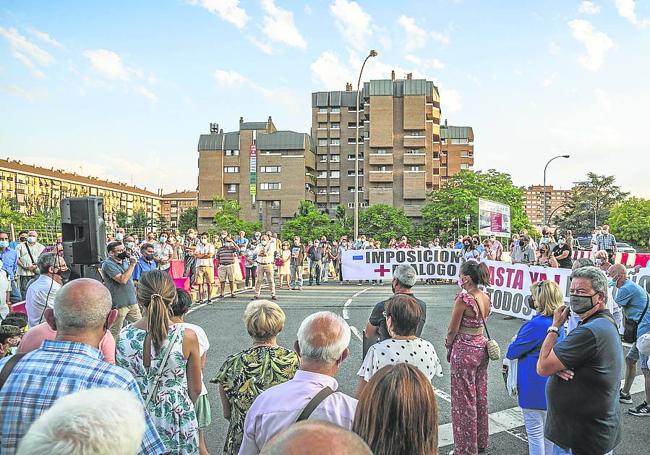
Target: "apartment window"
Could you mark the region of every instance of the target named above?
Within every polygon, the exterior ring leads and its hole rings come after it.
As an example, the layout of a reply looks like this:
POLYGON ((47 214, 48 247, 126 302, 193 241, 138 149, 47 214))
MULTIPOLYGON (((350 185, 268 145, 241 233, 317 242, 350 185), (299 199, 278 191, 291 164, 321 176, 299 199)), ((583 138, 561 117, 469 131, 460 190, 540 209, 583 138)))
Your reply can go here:
POLYGON ((327 193, 327 188, 319 188, 317 194, 320 195, 326 195, 327 193))
POLYGON ((336 163, 340 162, 340 155, 338 154, 332 154, 334 155, 330 155, 330 162, 332 162, 336 163))
MULTIPOLYGON (((354 169, 352 169, 347 171, 347 175, 350 177, 354 177, 355 176, 355 172, 354 169)), ((359 175, 361 176, 365 175, 363 173, 363 169, 359 169, 359 175)))
POLYGON ((339 178, 340 176, 340 171, 331 171, 330 173, 330 177, 333 178, 339 178))
POLYGON ((331 110, 332 113, 340 113, 340 107, 332 107, 331 110))
POLYGON ((227 166, 225 167, 224 168, 224 173, 239 173, 239 166, 227 166))
POLYGON ((469 151, 461 151, 461 157, 467 158, 468 156, 469 158, 469 151))
POLYGON ((341 145, 340 144, 340 139, 338 138, 332 138, 330 141, 330 145, 335 146, 341 145))
POLYGON ((236 184, 230 184, 226 185, 226 192, 229 193, 237 193, 238 189, 238 185, 236 184))
POLYGON ((260 173, 277 173, 281 172, 281 166, 264 166, 260 167, 260 173))
POLYGON ((225 152, 225 156, 239 156, 240 152, 241 151, 237 150, 231 149, 233 150, 226 150, 225 152))
POLYGON ((459 139, 453 139, 452 137, 451 142, 453 144, 468 144, 469 142, 467 138, 459 139))
POLYGON ((382 172, 387 172, 391 171, 388 166, 384 165, 380 165, 382 166, 376 166, 376 170, 382 172))
POLYGON ((425 136, 425 132, 422 130, 418 130, 416 131, 409 131, 405 133, 405 136, 416 137, 423 137, 425 136))
POLYGON ((319 107, 319 108, 318 112, 321 113, 326 113, 328 112, 328 108, 326 107, 319 107))
POLYGON ((279 225, 281 221, 279 217, 271 217, 271 224, 275 225, 279 225))
POLYGON ((348 122, 348 128, 356 128, 356 122, 348 122))
POLYGON ((421 170, 420 166, 410 166, 410 171, 416 172, 421 170))
POLYGON ((328 144, 328 143, 327 139, 319 139, 318 142, 318 146, 327 146, 328 144))
POLYGON ((379 155, 383 155, 387 154, 387 150, 385 149, 377 149, 376 148, 375 153, 379 155))
POLYGON ((333 129, 340 129, 340 123, 338 122, 333 122, 330 124, 330 128, 333 129))
POLYGON ((416 149, 411 149, 406 153, 411 154, 416 154, 421 153, 420 150, 416 149))
POLYGON ((281 188, 281 183, 260 183, 260 189, 263 190, 280 190, 281 188))
POLYGON ((460 169, 469 169, 469 165, 464 163, 463 163, 460 165, 460 169))
POLYGON ((433 175, 439 175, 440 173, 440 169, 438 168, 433 168, 433 175))
POLYGON ((317 178, 327 178, 327 171, 319 171, 317 175, 317 178))
POLYGON ((330 190, 330 194, 333 195, 339 195, 340 191, 339 187, 331 187, 330 190))
POLYGON ((433 159, 439 159, 440 155, 439 156, 439 152, 433 152, 433 159))
MULTIPOLYGON (((356 188, 353 186, 348 186, 348 192, 353 193, 355 192, 354 188, 356 188)), ((358 187, 359 191, 359 192, 363 192, 363 187, 361 186, 358 187)))
POLYGON ((325 210, 327 208, 327 204, 325 203, 317 203, 316 205, 317 209, 321 210, 325 210))
MULTIPOLYGON (((354 161, 355 159, 355 154, 348 154, 347 159, 349 161, 354 161)), ((359 160, 363 160, 364 158, 364 154, 363 152, 359 152, 359 160)))
MULTIPOLYGON (((347 139, 347 143, 350 144, 355 144, 355 139, 354 137, 350 137, 347 139)), ((359 144, 362 144, 363 142, 360 138, 358 141, 359 144)))
POLYGON ((319 122, 318 125, 318 129, 321 130, 327 129, 327 122, 319 122))
POLYGON ((272 200, 274 201, 270 201, 270 208, 273 209, 279 209, 280 207, 280 201, 278 200, 272 200))
POLYGON ((328 159, 327 155, 320 155, 319 158, 319 162, 324 163, 325 163, 329 160, 328 159))

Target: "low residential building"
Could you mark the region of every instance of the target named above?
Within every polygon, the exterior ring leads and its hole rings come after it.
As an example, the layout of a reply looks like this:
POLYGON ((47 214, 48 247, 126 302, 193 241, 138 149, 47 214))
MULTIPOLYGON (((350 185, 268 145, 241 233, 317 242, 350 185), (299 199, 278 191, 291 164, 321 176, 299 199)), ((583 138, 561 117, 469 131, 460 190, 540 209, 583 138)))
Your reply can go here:
POLYGON ((197 208, 197 203, 198 191, 181 191, 162 195, 161 208, 161 215, 167 220, 170 228, 174 229, 178 228, 180 217, 188 208, 197 208))
POLYGON ((130 220, 136 210, 144 210, 150 227, 155 227, 160 215, 162 191, 153 192, 123 183, 118 183, 93 177, 84 176, 63 170, 36 166, 9 159, 0 159, 0 196, 4 199, 13 200, 21 213, 30 216, 47 211, 59 206, 62 199, 68 197, 98 196, 104 198, 104 217, 109 232, 116 226, 118 212, 126 213, 130 220))
POLYGON ((540 229, 544 224, 544 196, 546 193, 547 215, 547 225, 550 221, 552 216, 562 213, 570 199, 571 195, 571 190, 556 189, 551 185, 547 185, 545 190, 544 185, 533 185, 528 187, 525 191, 524 201, 525 211, 531 224, 540 229))
POLYGON ((308 134, 289 131, 278 131, 270 116, 266 122, 245 122, 241 117, 238 131, 224 133, 215 123, 211 125, 210 134, 201 135, 198 142, 199 164, 198 193, 198 220, 199 230, 206 230, 211 226, 216 210, 213 204, 214 197, 238 201, 241 208, 240 218, 250 221, 260 221, 264 230, 279 231, 284 221, 293 218, 302 200, 315 200, 315 146, 308 134))
POLYGON ((434 179, 439 174, 439 182, 434 181, 434 185, 444 185, 450 177, 458 173, 462 170, 468 170, 472 168, 474 164, 474 136, 472 127, 466 126, 448 126, 446 119, 444 124, 441 128, 441 150, 439 156, 439 161, 437 163, 438 153, 433 151, 434 163, 439 165, 433 167, 434 179))

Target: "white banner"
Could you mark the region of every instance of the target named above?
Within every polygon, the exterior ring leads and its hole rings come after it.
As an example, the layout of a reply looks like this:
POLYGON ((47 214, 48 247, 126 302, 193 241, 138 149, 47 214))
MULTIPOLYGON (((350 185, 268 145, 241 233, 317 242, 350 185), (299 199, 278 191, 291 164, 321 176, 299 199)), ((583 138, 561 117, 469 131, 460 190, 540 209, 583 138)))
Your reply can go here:
POLYGON ((411 265, 415 270, 419 279, 457 279, 463 255, 460 250, 446 249, 418 249, 403 249, 391 250, 387 249, 353 250, 344 251, 342 258, 342 272, 344 280, 392 280, 392 273, 395 267, 401 264, 411 265))
POLYGON ((498 237, 510 237, 511 229, 510 206, 485 199, 479 199, 479 236, 484 237, 494 235, 498 237))

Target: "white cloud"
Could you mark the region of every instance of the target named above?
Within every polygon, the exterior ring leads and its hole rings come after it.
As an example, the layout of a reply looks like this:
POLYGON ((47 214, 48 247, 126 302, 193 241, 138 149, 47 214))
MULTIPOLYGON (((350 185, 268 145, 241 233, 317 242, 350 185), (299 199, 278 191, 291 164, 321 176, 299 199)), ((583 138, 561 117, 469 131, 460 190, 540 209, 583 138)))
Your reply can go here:
POLYGON ((47 33, 38 30, 33 28, 28 28, 27 30, 31 35, 44 42, 58 48, 63 48, 64 46, 59 42, 53 38, 47 33))
POLYGON ((588 20, 575 19, 568 23, 573 33, 574 38, 580 42, 585 46, 586 55, 579 57, 578 61, 589 71, 598 71, 603 64, 607 52, 614 47, 614 42, 605 33, 596 31, 588 20))
POLYGON ((313 12, 311 7, 308 4, 304 6, 304 13, 309 16, 311 16, 313 12))
POLYGON ((132 72, 123 62, 120 55, 113 51, 105 49, 95 49, 93 50, 87 50, 83 52, 83 56, 89 59, 93 69, 104 77, 110 80, 117 80, 128 81, 132 72))
POLYGON ((419 57, 412 55, 405 55, 405 60, 416 65, 440 70, 445 68, 445 64, 437 58, 427 59, 423 59, 419 57))
POLYGON ((460 93, 456 89, 450 88, 439 87, 440 92, 441 106, 445 112, 456 113, 462 110, 462 97, 460 93))
POLYGON ((30 68, 34 68, 36 65, 47 66, 56 62, 55 58, 50 54, 35 44, 29 41, 14 28, 8 28, 0 27, 0 35, 6 39, 10 47, 12 55, 17 59, 30 68))
POLYGON ((218 84, 223 87, 238 87, 249 81, 239 73, 233 70, 225 70, 219 69, 214 72, 214 77, 218 84))
POLYGON ((30 102, 35 101, 36 97, 34 93, 30 91, 16 85, 10 84, 12 85, 0 85, 0 91, 8 94, 14 96, 22 98, 30 102))
POLYGON ((448 35, 444 33, 440 32, 439 32, 434 31, 430 32, 431 37, 436 41, 442 44, 450 44, 450 39, 448 35))
POLYGON ((557 77, 557 73, 547 74, 546 76, 542 82, 542 86, 546 88, 550 87, 554 82, 557 77))
POLYGON ((552 55, 559 55, 561 51, 560 47, 554 42, 550 42, 548 46, 548 53, 552 55))
POLYGON ((580 5, 578 10, 580 13, 592 15, 598 14, 600 11, 600 6, 591 1, 582 1, 580 5))
POLYGON ((145 87, 143 86, 137 86, 135 89, 136 93, 137 93, 150 101, 154 103, 158 102, 158 98, 155 94, 145 87))
POLYGON ((209 11, 209 12, 218 16, 223 20, 234 25, 239 29, 243 29, 250 18, 244 9, 239 6, 239 0, 189 0, 189 3, 193 5, 198 5, 209 11))
POLYGON ((611 99, 608 93, 602 89, 595 89, 594 94, 596 101, 599 106, 600 107, 605 110, 609 110, 612 105, 611 99))
POLYGON ((425 46, 427 41, 427 32, 416 24, 414 18, 403 15, 401 15, 398 20, 398 24, 403 28, 406 35, 405 49, 409 51, 421 48, 425 46))
POLYGON ((619 15, 627 20, 631 23, 638 26, 645 27, 650 26, 650 19, 647 18, 643 19, 638 19, 636 12, 636 2, 633 0, 615 0, 615 4, 619 15))
POLYGON ((266 14, 263 20, 263 25, 262 30, 267 37, 272 41, 280 42, 289 46, 304 49, 307 47, 307 43, 299 31, 295 24, 293 14, 291 11, 283 9, 275 5, 274 0, 261 0, 261 4, 262 8, 266 14))
POLYGON ((324 51, 310 66, 312 74, 312 78, 316 84, 327 90, 342 90, 347 82, 352 82, 356 80, 351 71, 350 66, 341 62, 337 55, 330 51, 324 51))
POLYGON ((330 6, 330 11, 335 19, 335 23, 340 32, 346 40, 346 45, 358 50, 367 51, 367 43, 373 34, 373 26, 371 16, 363 10, 357 2, 345 0, 336 0, 330 6))
POLYGON ((265 41, 261 41, 256 38, 255 36, 251 35, 246 38, 252 43, 252 44, 264 53, 268 55, 273 55, 274 51, 272 46, 269 42, 265 41))

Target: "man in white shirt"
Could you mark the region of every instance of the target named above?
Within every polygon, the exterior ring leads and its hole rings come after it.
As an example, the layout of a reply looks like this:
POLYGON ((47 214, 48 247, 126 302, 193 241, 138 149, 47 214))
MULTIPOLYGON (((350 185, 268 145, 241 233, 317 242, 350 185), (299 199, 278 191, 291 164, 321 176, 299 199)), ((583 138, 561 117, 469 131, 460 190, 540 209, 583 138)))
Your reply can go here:
POLYGON ((203 301, 202 299, 205 291, 206 299, 204 300, 207 304, 212 299, 212 286, 214 283, 214 264, 215 248, 213 244, 209 242, 208 233, 201 233, 200 242, 196 247, 194 251, 194 256, 196 259, 196 283, 199 287, 199 304, 203 301))
POLYGON ((344 319, 333 313, 324 311, 310 315, 301 323, 294 347, 300 359, 300 367, 293 379, 270 388, 257 397, 246 416, 243 439, 239 455, 257 455, 264 446, 273 436, 299 420, 308 419, 326 421, 351 430, 358 400, 337 391, 338 383, 334 377, 342 362, 349 356, 350 328, 344 319), (311 408, 311 413, 307 412, 311 408))
POLYGON ((21 243, 16 247, 17 257, 18 255, 17 264, 18 264, 17 271, 21 295, 22 299, 26 298, 27 285, 38 272, 38 266, 37 264, 38 258, 45 248, 45 246, 37 242, 38 235, 36 231, 32 230, 27 232, 28 233, 26 242, 21 243))
POLYGON ((11 287, 9 279, 9 274, 3 268, 3 264, 1 259, 0 262, 0 318, 4 319, 10 311, 8 304, 10 301, 10 297, 11 287))
POLYGON ((44 316, 45 308, 52 308, 56 294, 63 284, 60 274, 62 268, 65 268, 65 260, 53 252, 42 254, 38 259, 37 263, 40 273, 39 277, 30 284, 27 290, 26 297, 26 309, 28 317, 28 326, 31 328, 45 321, 44 316))

